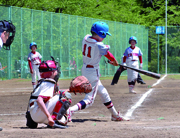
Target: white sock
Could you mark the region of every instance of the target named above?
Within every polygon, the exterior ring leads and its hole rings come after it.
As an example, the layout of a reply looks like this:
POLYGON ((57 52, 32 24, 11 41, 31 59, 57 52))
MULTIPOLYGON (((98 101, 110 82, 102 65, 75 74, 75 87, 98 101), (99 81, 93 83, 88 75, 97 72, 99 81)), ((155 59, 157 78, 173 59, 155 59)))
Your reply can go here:
POLYGON ((74 112, 78 111, 79 108, 77 104, 71 107, 70 108, 71 111, 74 112))
POLYGON ((36 86, 37 85, 33 85, 33 90, 36 86))
POLYGON ((109 111, 110 111, 112 115, 118 115, 118 113, 115 108, 114 106, 110 108, 109 107, 109 111))

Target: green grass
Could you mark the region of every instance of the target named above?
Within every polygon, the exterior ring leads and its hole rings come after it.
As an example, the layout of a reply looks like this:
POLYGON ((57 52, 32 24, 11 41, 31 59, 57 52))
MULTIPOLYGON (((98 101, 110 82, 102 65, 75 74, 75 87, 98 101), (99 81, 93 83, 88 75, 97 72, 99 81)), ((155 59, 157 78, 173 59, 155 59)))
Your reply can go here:
POLYGON ((168 78, 175 79, 179 80, 180 78, 180 74, 171 74, 173 75, 168 75, 168 78))
MULTIPOLYGON (((145 75, 141 75, 142 79, 145 80, 152 80, 153 78, 145 75)), ((113 79, 113 75, 112 77, 100 77, 100 80, 112 80, 113 79)), ((127 80, 127 76, 120 76, 119 80, 120 79, 121 80, 127 80)))
POLYGON ((33 80, 31 79, 22 79, 18 80, 18 82, 25 82, 33 80))

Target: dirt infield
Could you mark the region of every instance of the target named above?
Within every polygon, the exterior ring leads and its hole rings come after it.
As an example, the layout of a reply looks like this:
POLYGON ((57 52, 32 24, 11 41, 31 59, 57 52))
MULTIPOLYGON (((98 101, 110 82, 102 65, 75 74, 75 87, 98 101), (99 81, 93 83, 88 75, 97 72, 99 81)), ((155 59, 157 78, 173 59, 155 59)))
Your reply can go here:
MULTIPOLYGON (((0 131, 0 138, 26 138, 39 137, 45 138, 52 137, 75 138, 100 138, 98 137, 107 138, 175 138, 180 138, 180 132, 180 86, 179 88, 180 83, 179 79, 175 79, 170 76, 166 76, 160 83, 153 87, 149 87, 158 81, 155 79, 149 79, 145 80, 146 84, 144 85, 140 84, 136 84, 136 88, 137 94, 129 94, 128 89, 127 80, 119 80, 118 84, 113 86, 111 84, 110 86, 111 80, 101 80, 102 83, 108 90, 115 108, 121 112, 124 116, 128 112, 131 107, 136 104, 139 100, 147 91, 152 90, 152 91, 144 100, 140 106, 135 109, 130 118, 130 121, 115 122, 111 121, 111 117, 110 113, 102 103, 98 95, 97 96, 93 106, 85 110, 80 111, 75 114, 71 123, 68 124, 69 128, 65 129, 52 129, 46 128, 46 126, 42 124, 38 125, 38 129, 30 129, 26 127, 25 113, 30 93, 32 90, 31 81, 27 81, 19 79, 0 81, 0 127, 3 127, 3 131, 0 131)), ((72 95, 72 106, 78 102, 84 98, 84 94, 80 95, 72 95)), ((60 80, 59 84, 61 89, 65 89, 69 87, 70 80, 60 80)))

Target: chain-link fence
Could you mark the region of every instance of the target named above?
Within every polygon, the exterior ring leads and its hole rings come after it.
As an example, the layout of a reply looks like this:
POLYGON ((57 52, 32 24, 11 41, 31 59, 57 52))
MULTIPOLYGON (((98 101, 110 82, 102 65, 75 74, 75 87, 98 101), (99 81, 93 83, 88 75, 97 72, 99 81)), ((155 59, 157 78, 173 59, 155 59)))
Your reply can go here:
POLYGON ((156 28, 154 27, 150 27, 149 30, 149 51, 148 49, 149 55, 149 70, 154 71, 152 72, 157 72, 161 74, 165 74, 165 69, 166 63, 165 58, 167 53, 167 71, 168 74, 172 74, 179 73, 180 71, 180 32, 180 27, 178 26, 176 27, 172 26, 168 26, 167 29, 167 52, 165 50, 165 35, 157 35, 155 31, 156 31, 156 28))
MULTIPOLYGON (((71 78, 76 76, 81 75, 82 59, 82 54, 81 50, 82 44, 82 40, 86 34, 90 34, 90 30, 93 23, 100 19, 97 19, 71 15, 41 11, 34 10, 16 7, 6 7, 0 6, 0 11, 1 15, 0 20, 11 20, 16 27, 16 32, 14 41, 11 46, 11 51, 6 51, 2 49, 0 52, 0 59, 1 67, 0 78, 5 78, 9 79, 14 78, 30 78, 31 76, 28 65, 27 56, 31 50, 29 48, 29 44, 33 41, 37 43, 37 51, 41 54, 43 58, 42 60, 46 60, 51 59, 50 56, 54 56, 55 59, 58 60, 61 66, 61 78, 71 78)), ((113 53, 118 62, 121 62, 121 58, 126 48, 129 46, 128 41, 130 36, 136 36, 138 40, 137 46, 142 50, 143 54, 143 69, 148 70, 148 29, 144 26, 103 20, 109 25, 109 31, 113 36, 108 36, 102 41, 106 44, 111 45, 110 52, 113 53)), ((100 70, 101 76, 113 76, 116 71, 118 67, 113 66, 105 63, 105 57, 103 56, 100 63, 100 70)), ((126 73, 124 71, 124 76, 126 73)))

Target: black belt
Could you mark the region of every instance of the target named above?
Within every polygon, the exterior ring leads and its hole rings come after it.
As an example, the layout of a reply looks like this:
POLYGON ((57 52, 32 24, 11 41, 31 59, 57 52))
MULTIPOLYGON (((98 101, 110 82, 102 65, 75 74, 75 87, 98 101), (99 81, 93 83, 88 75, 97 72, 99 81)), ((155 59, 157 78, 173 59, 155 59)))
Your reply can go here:
POLYGON ((33 104, 34 106, 34 102, 31 102, 30 104, 30 108, 33 104))
POLYGON ((93 68, 95 67, 91 65, 87 65, 86 68, 93 68))

